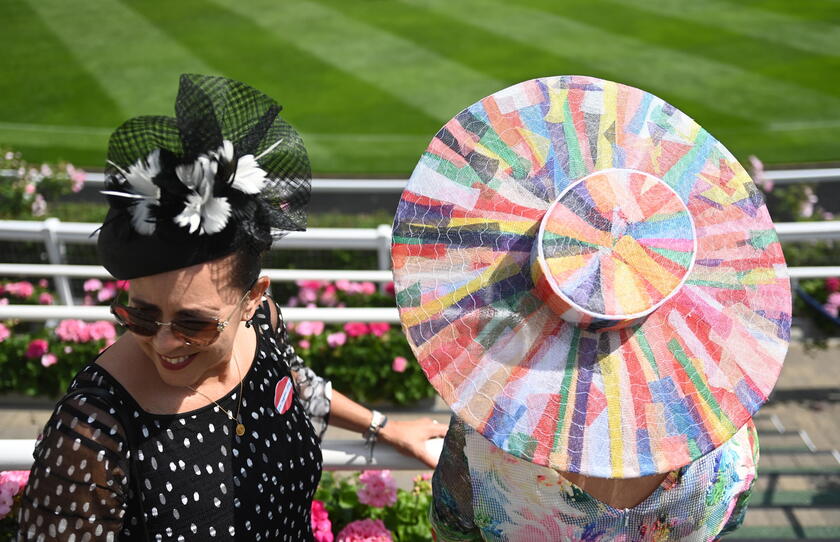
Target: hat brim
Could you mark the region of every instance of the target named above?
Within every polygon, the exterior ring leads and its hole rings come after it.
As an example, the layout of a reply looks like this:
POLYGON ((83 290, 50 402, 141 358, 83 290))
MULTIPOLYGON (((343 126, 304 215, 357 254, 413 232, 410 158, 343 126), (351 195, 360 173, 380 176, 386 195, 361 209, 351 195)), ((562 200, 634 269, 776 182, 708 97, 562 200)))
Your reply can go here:
POLYGON ((608 478, 628 478, 668 472, 685 465, 726 442, 766 400, 779 375, 789 340, 791 301, 784 257, 762 197, 731 153, 689 117, 657 97, 632 87, 588 77, 564 76, 527 81, 491 95, 461 112, 439 131, 418 163, 402 196, 394 221, 392 255, 397 297, 404 332, 427 377, 454 412, 495 445, 523 459, 563 471, 608 478), (580 178, 609 168, 629 168, 653 175, 675 190, 691 214, 698 235, 695 262, 680 290, 638 324, 619 330, 590 332, 562 319, 535 294, 530 271, 530 255, 542 217, 560 192, 580 178))

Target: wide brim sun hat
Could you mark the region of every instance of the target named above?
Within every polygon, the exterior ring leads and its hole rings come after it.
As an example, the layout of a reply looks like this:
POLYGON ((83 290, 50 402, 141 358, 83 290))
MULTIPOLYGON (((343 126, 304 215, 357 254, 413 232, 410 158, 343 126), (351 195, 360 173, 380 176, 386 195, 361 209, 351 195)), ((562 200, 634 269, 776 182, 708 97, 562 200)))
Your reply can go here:
POLYGON ((789 342, 791 307, 790 287, 782 250, 764 201, 747 172, 724 146, 684 113, 648 92, 613 82, 580 75, 532 79, 490 95, 457 114, 437 133, 419 161, 401 197, 393 227, 392 257, 398 308, 404 332, 429 381, 456 414, 496 446, 520 458, 561 471, 606 478, 631 478, 676 470, 720 446, 741 428, 767 399, 779 375, 789 342))
POLYGON ((125 122, 110 136, 105 191, 111 206, 98 237, 99 256, 105 268, 117 279, 129 279, 179 269, 224 257, 244 246, 257 252, 270 248, 273 241, 289 232, 306 230, 306 207, 309 201, 311 172, 307 154, 300 136, 279 114, 281 107, 274 99, 241 82, 218 76, 183 74, 180 79, 174 117, 141 115, 125 122))

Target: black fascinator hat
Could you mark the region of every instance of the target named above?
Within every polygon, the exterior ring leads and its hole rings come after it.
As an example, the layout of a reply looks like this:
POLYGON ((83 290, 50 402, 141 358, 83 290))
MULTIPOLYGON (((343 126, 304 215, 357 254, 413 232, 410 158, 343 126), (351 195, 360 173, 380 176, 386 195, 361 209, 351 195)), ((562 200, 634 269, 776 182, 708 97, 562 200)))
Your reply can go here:
POLYGON ((310 194, 310 166, 301 138, 294 129, 279 116, 281 108, 272 98, 240 82, 221 77, 187 74, 181 76, 175 107, 176 117, 146 116, 129 119, 110 136, 105 191, 111 208, 99 232, 98 247, 102 264, 116 279, 130 279, 182 268, 223 257, 243 247, 256 251, 268 250, 273 240, 291 231, 303 231, 306 227, 306 208, 310 194))

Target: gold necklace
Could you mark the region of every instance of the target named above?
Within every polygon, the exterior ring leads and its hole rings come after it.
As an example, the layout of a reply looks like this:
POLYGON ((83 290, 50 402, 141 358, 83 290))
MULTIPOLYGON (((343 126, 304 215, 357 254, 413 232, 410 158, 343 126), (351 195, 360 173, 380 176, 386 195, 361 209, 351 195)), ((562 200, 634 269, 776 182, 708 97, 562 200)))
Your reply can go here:
POLYGON ((245 433, 245 425, 238 421, 239 413, 242 401, 243 389, 243 384, 241 374, 236 357, 235 352, 232 353, 232 358, 236 367, 239 380, 240 393, 239 394, 237 408, 235 416, 228 410, 220 406, 220 404, 210 397, 191 386, 186 386, 193 391, 201 395, 212 402, 228 416, 230 420, 236 424, 235 429, 236 435, 242 437, 245 433))

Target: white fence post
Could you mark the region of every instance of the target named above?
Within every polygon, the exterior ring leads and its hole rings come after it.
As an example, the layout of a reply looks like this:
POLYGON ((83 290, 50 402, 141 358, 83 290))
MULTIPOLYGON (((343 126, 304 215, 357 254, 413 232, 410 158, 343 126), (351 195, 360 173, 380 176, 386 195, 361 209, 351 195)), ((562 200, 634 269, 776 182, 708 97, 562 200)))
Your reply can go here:
MULTIPOLYGON (((61 222, 58 218, 52 217, 44 220, 43 225, 44 241, 49 261, 54 265, 59 265, 64 263, 64 258, 65 248, 63 243, 59 240, 57 232, 59 230, 61 222)), ((59 297, 64 305, 73 306, 73 302, 72 293, 68 277, 54 274, 53 278, 59 297)))

